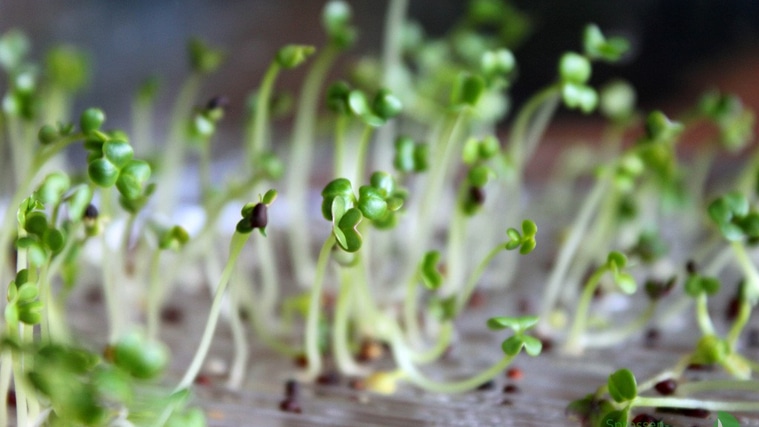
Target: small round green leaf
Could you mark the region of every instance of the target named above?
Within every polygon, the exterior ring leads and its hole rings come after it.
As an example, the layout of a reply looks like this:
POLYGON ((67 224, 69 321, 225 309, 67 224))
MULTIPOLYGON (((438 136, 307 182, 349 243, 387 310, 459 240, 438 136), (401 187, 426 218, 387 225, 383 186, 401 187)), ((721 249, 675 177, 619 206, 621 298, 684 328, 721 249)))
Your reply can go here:
POLYGON ((91 180, 97 185, 101 187, 110 187, 115 184, 119 176, 119 172, 118 168, 105 158, 98 158, 89 163, 88 168, 88 174, 91 180))
POLYGON ((116 168, 120 169, 127 165, 132 159, 134 154, 132 147, 127 141, 114 139, 106 141, 103 145, 103 153, 106 159, 108 159, 116 168))
POLYGON ((625 368, 617 371, 610 375, 608 381, 608 388, 610 396, 617 402, 620 403, 630 401, 637 396, 637 383, 634 375, 630 370, 625 368))

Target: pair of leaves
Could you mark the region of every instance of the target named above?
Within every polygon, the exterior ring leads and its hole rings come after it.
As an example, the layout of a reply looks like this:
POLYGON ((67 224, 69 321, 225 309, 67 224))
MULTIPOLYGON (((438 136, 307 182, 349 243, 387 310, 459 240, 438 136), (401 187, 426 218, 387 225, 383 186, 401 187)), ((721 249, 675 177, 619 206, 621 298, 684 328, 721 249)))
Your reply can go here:
POLYGON ((715 200, 708 207, 708 213, 713 222, 718 226, 721 233, 728 241, 739 241, 745 239, 754 240, 759 238, 759 213, 751 209, 748 199, 742 194, 737 192, 730 192, 715 200))
POLYGON ((628 41, 621 37, 612 37, 608 38, 603 34, 598 26, 594 24, 590 24, 585 27, 583 35, 583 48, 586 56, 592 60, 599 60, 609 62, 618 62, 629 49, 630 45, 628 41))
POLYGON ((538 229, 536 225, 532 220, 527 219, 522 222, 522 234, 514 228, 509 228, 507 231, 507 236, 509 237, 509 241, 505 243, 505 248, 508 250, 513 250, 520 247, 519 253, 524 255, 530 253, 535 248, 536 244, 535 237, 538 229))
POLYGON ((502 343, 502 349, 505 355, 513 357, 517 355, 524 348, 527 353, 531 356, 538 356, 542 350, 542 342, 537 338, 526 334, 527 330, 535 326, 539 320, 537 316, 504 317, 495 317, 488 319, 487 324, 488 328, 492 330, 511 329, 515 334, 506 339, 502 343))
POLYGON ((132 147, 126 140, 118 139, 112 139, 107 136, 103 135, 96 139, 91 139, 85 142, 85 148, 89 151, 88 160, 88 174, 91 180, 100 187, 110 187, 115 185, 125 200, 140 200, 149 188, 145 186, 152 173, 151 167, 147 162, 133 158, 134 154, 132 147))
POLYGON ((42 318, 43 305, 38 299, 39 293, 39 289, 37 284, 28 280, 28 270, 24 269, 18 272, 15 278, 10 284, 8 288, 7 297, 8 304, 4 314, 7 325, 17 325, 19 321, 28 325, 34 325, 39 323, 42 318))
POLYGON ((614 282, 622 292, 629 295, 635 293, 637 286, 636 282, 632 275, 623 271, 627 264, 627 257, 619 251, 613 251, 608 254, 606 263, 601 267, 607 269, 612 275, 614 282))
POLYGON ((406 136, 399 136, 395 142, 395 147, 394 166, 396 170, 406 173, 413 172, 421 172, 427 170, 429 162, 429 146, 424 143, 418 143, 406 136))

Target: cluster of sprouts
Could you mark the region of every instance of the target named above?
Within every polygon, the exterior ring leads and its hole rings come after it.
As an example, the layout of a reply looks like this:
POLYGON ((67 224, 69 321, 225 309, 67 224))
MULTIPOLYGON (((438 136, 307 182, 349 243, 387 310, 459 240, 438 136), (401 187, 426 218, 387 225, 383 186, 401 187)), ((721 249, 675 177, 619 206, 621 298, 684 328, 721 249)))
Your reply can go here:
MULTIPOLYGON (((691 316, 699 331, 688 353, 674 366, 639 384, 630 368, 617 370, 594 392, 568 405, 568 412, 588 425, 627 425, 637 408, 654 407, 740 412, 759 410, 756 400, 730 401, 694 396, 704 391, 741 390, 759 393, 758 363, 744 353, 745 334, 759 297, 759 273, 752 248, 759 239, 759 154, 750 154, 740 175, 715 183, 708 179, 721 153, 749 152, 755 117, 735 96, 711 91, 681 117, 636 110, 634 89, 621 79, 596 87, 592 67, 618 63, 628 53, 629 43, 588 24, 576 46, 556 59, 556 77, 512 112, 509 89, 518 82, 518 61, 512 50, 525 35, 530 20, 501 0, 471 0, 465 15, 449 34, 435 39, 405 17, 405 0, 390 0, 383 59, 364 58, 335 81, 328 81, 338 57, 350 49, 358 34, 346 1, 328 0, 321 19, 328 40, 324 46, 294 44, 279 48, 258 84, 251 83, 252 100, 234 171, 224 183, 214 179, 216 134, 230 105, 225 96, 203 97, 202 83, 224 64, 224 52, 196 38, 187 43, 190 72, 177 95, 161 145, 152 143, 153 112, 159 88, 151 78, 137 91, 133 103, 133 127, 128 131, 107 128, 106 113, 89 107, 71 121, 73 100, 89 78, 88 56, 70 46, 51 50, 43 67, 28 61, 29 42, 18 29, 0 36, 0 63, 8 79, 0 124, 3 158, 0 283, 6 285, 0 357, 0 394, 14 393, 16 425, 134 425, 203 426, 204 414, 191 400, 193 384, 203 368, 221 318, 228 323, 234 341, 227 387, 241 388, 250 363, 245 327, 272 351, 304 362, 284 376, 312 382, 328 370, 363 378, 369 391, 392 394, 402 384, 431 392, 454 393, 474 390, 501 374, 523 351, 540 362, 546 341, 567 358, 622 344, 652 328, 666 329, 670 316, 691 316), (439 361, 456 339, 456 328, 481 284, 500 278, 483 292, 501 295, 521 290, 514 280, 521 264, 554 258, 549 270, 529 280, 540 301, 534 312, 492 312, 486 327, 510 332, 501 343, 503 356, 485 370, 457 380, 428 376, 422 367, 439 361), (189 268, 211 287, 211 305, 196 352, 175 385, 163 376, 171 360, 160 315, 189 268), (572 146, 538 189, 526 182, 526 172, 554 115, 562 107, 581 115, 600 114, 609 125, 592 158, 572 146), (102 288, 108 331, 106 343, 94 343, 79 335, 67 312, 72 294, 86 285, 102 288), (296 67, 307 68, 292 114, 293 124, 286 150, 275 149, 273 119, 278 75, 296 67), (724 291, 723 276, 740 275, 733 316, 726 326, 714 319, 708 303, 724 291), (361 363, 356 350, 365 342, 384 343, 393 360, 390 370, 361 363), (204 212, 201 226, 181 224, 180 187, 197 187, 195 205, 204 212), (627 315, 617 316, 596 308, 599 294, 622 293, 629 302, 627 315), (718 366, 723 377, 692 381, 683 374, 692 364, 718 366), (711 128, 709 140, 688 142, 687 157, 679 145, 696 128, 711 128), (182 182, 183 171, 193 161, 198 165, 194 183, 182 182), (332 154, 330 166, 313 163, 317 149, 332 154), (234 223, 225 223, 229 207, 241 212, 234 223), (63 155, 76 144, 82 160, 63 155), (286 210, 285 220, 269 222, 269 217, 286 210), (538 234, 538 221, 553 224, 538 234), (508 134, 500 133, 504 120, 510 120, 508 134)), ((9 423, 9 407, 0 404, 0 425, 9 423)))

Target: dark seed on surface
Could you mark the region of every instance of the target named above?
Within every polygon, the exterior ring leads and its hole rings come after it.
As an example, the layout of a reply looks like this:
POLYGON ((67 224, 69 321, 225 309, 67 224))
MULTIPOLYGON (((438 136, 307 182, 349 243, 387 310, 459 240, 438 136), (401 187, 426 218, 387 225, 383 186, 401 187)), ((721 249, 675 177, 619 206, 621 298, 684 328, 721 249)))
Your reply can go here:
POLYGON ((506 374, 507 378, 514 380, 521 380, 524 376, 524 374, 522 370, 518 368, 514 367, 512 367, 507 370, 506 374))
POLYGON ((286 399, 281 401, 279 406, 280 410, 285 412, 296 413, 301 413, 302 409, 299 403, 294 399, 286 399))
POLYGON ((670 395, 674 393, 677 387, 677 383, 672 379, 668 379, 659 382, 655 384, 655 388, 660 394, 665 395, 670 395))
POLYGON ((645 343, 648 348, 653 347, 657 344, 659 340, 661 335, 659 330, 655 328, 651 328, 646 331, 645 338, 645 343))
POLYGON ((17 404, 16 399, 16 395, 14 390, 10 390, 7 392, 6 399, 6 403, 8 407, 10 407, 15 408, 17 404))
POLYGON ((208 101, 206 105, 206 109, 211 110, 219 108, 224 109, 228 107, 229 103, 229 99, 225 96, 218 95, 213 97, 208 101))
POLYGON ((318 376, 316 380, 317 383, 323 385, 339 385, 341 381, 340 375, 337 371, 331 370, 318 376))
POLYGON ((194 382, 196 384, 203 386, 208 386, 212 384, 212 382, 211 378, 207 375, 203 374, 199 374, 196 378, 194 382))
POLYGON ((494 380, 490 380, 486 382, 481 384, 477 387, 478 392, 479 391, 484 391, 491 390, 495 388, 495 382, 494 380))
POLYGON ((285 382, 285 396, 292 399, 296 398, 299 394, 299 384, 297 381, 290 379, 285 382))
POLYGON ((508 384, 503 387, 503 393, 517 393, 519 392, 519 388, 516 385, 512 384, 508 384))
POLYGON ((649 414, 640 414, 634 417, 631 423, 634 425, 656 425, 660 420, 656 418, 649 414), (654 423, 652 424, 644 424, 646 423, 654 423))
POLYGON ((183 312, 180 307, 174 306, 167 306, 162 309, 160 314, 162 321, 171 324, 178 324, 182 322, 183 318, 183 312))
POLYGON ((678 408, 657 407, 656 410, 659 412, 669 413, 681 415, 688 417, 699 418, 707 418, 710 414, 709 410, 700 409, 678 408))

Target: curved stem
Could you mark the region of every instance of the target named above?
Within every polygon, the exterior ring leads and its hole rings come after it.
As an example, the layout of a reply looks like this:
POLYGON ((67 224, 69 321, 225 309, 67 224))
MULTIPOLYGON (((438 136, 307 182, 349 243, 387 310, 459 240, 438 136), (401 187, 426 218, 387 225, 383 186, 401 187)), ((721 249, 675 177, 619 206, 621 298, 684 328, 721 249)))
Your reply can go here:
POLYGON ((435 381, 423 375, 417 368, 412 361, 412 357, 405 345, 402 334, 397 325, 392 320, 386 319, 390 332, 390 339, 393 351, 393 355, 396 363, 403 372, 403 377, 417 386, 425 390, 441 393, 457 393, 467 391, 475 388, 490 380, 503 372, 509 365, 513 359, 513 356, 506 356, 484 371, 467 379, 458 381, 447 382, 443 381, 435 381))
POLYGON ((347 268, 343 268, 340 275, 341 281, 336 303, 332 331, 332 349, 340 372, 349 375, 364 375, 366 371, 356 364, 351 354, 349 347, 349 335, 348 331, 350 308, 352 307, 353 295, 353 288, 352 277, 347 268))
POLYGON ((305 374, 308 379, 313 379, 318 375, 321 369, 321 357, 318 340, 319 336, 319 316, 321 312, 321 298, 323 287, 324 278, 330 253, 336 241, 334 235, 330 234, 321 248, 317 261, 316 270, 316 274, 310 296, 306 326, 304 347, 305 347, 307 362, 307 370, 305 374))
POLYGON ((235 280, 231 280, 230 296, 227 300, 230 310, 230 317, 229 322, 232 333, 234 348, 234 355, 229 377, 227 383, 227 387, 234 389, 239 389, 243 382, 249 354, 249 348, 239 311, 239 283, 235 280))
POLYGON ((497 255, 504 250, 504 245, 500 244, 491 250, 480 262, 470 275, 461 293, 457 303, 457 313, 461 312, 471 297, 478 282, 493 259, 497 255))
POLYGON ((374 130, 374 128, 366 124, 363 130, 359 142, 355 162, 355 177, 353 182, 357 185, 361 185, 362 182, 365 182, 365 174, 369 143, 374 130))
POLYGON ((600 282, 601 277, 609 270, 606 266, 602 266, 593 273, 584 285, 580 299, 578 302, 573 322, 568 335, 567 341, 564 348, 568 353, 577 353, 581 352, 584 346, 584 341, 582 336, 586 328, 588 313, 593 296, 600 282))
POLYGON ((276 61, 273 61, 267 69, 259 88, 256 100, 255 111, 251 129, 248 135, 247 141, 248 157, 249 165, 256 165, 256 156, 260 155, 265 149, 268 136, 269 128, 268 118, 269 116, 269 104, 274 84, 281 68, 276 61))
POLYGON ((621 343, 626 340, 635 333, 641 331, 644 326, 652 319, 657 304, 651 302, 647 307, 636 319, 621 327, 613 330, 607 331, 593 335, 591 339, 586 342, 585 346, 589 348, 598 347, 606 347, 621 343))
POLYGON ((305 285, 313 275, 313 263, 310 252, 311 244, 310 231, 308 227, 308 210, 305 205, 309 188, 309 180, 312 164, 311 159, 314 146, 314 131, 318 108, 319 94, 327 73, 333 64, 338 52, 334 46, 329 45, 318 53, 303 83, 300 93, 292 137, 292 148, 289 163, 300 167, 291 168, 287 178, 288 199, 292 208, 291 213, 297 217, 290 223, 289 242, 295 269, 296 278, 299 284, 305 285))
POLYGON ((414 352, 411 357, 411 359, 414 363, 421 364, 426 364, 434 361, 441 357, 448 347, 452 338, 454 330, 454 325, 452 321, 447 321, 442 324, 436 341, 432 347, 425 351, 421 352, 414 352))
POLYGON ((691 409, 702 409, 710 411, 749 412, 759 412, 759 402, 755 401, 746 401, 742 402, 730 401, 717 401, 692 398, 662 397, 646 397, 638 396, 632 401, 632 405, 636 407, 661 407, 691 409))
POLYGON ((147 302, 147 329, 146 333, 148 340, 152 341, 157 340, 160 326, 160 309, 164 293, 160 286, 160 258, 161 250, 157 249, 151 256, 149 268, 149 280, 147 302))
POLYGON ((705 293, 698 294, 696 301, 696 309, 697 321, 702 335, 715 335, 715 330, 708 311, 708 301, 707 297, 705 293))
POLYGON ((201 74, 193 73, 184 82, 172 107, 169 132, 164 149, 163 161, 161 169, 161 185, 159 189, 161 196, 156 198, 158 202, 157 211, 164 214, 170 214, 177 202, 178 191, 177 190, 181 177, 180 169, 185 159, 185 152, 186 146, 184 138, 186 120, 189 115, 201 84, 201 74))
POLYGON ((680 384, 677 387, 677 394, 682 395, 689 395, 702 392, 712 392, 717 390, 746 391, 759 393, 759 380, 743 380, 719 379, 717 380, 707 380, 691 381, 680 384))
POLYGON ((218 283, 206 324, 199 346, 189 367, 182 379, 174 391, 180 391, 189 388, 199 372, 210 347, 214 332, 219 316, 224 293, 239 256, 250 234, 243 234, 235 232, 232 237, 228 262, 223 271, 218 283))
MULTIPOLYGON (((571 231, 569 236, 561 247, 554 268, 551 272, 545 290, 543 298, 539 318, 548 320, 550 311, 554 308, 562 284, 562 280, 565 276, 581 242, 589 226, 594 213, 606 193, 608 183, 604 176, 599 176, 591 192, 586 195, 580 210, 571 227, 571 231)), ((544 327, 546 320, 541 320, 541 324, 544 327)))
POLYGON ((510 150, 508 150, 513 165, 517 173, 516 175, 521 179, 521 175, 524 168, 524 164, 529 154, 533 152, 538 141, 556 107, 556 103, 560 92, 560 85, 556 83, 548 86, 531 97, 522 107, 519 112, 511 131, 509 139, 509 144, 510 150), (553 105, 551 108, 541 109, 544 105, 549 106, 553 105), (535 117, 540 111, 546 111, 536 117, 535 117))

